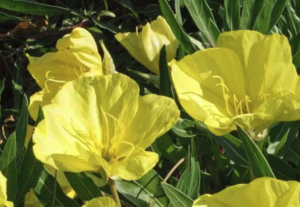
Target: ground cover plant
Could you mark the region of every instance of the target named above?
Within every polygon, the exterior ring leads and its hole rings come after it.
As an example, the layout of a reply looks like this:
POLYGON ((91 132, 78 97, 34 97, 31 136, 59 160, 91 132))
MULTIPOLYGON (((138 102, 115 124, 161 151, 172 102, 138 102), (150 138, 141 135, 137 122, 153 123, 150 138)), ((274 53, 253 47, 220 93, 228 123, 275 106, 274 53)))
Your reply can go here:
POLYGON ((52 207, 56 206, 77 207, 111 206, 140 207, 150 206, 171 207, 250 207, 257 206, 268 207, 299 206, 300 184, 300 82, 298 74, 300 66, 300 2, 293 0, 111 0, 39 0, 0 0, 0 83, 1 105, 0 182, 0 206, 52 207))

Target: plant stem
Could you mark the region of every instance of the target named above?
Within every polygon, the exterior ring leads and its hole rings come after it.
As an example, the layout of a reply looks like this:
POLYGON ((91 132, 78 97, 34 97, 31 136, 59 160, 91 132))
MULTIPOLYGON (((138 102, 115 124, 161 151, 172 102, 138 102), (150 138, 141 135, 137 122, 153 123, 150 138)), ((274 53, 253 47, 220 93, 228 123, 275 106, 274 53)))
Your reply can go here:
POLYGON ((121 203, 116 189, 114 179, 113 181, 110 177, 108 181, 108 182, 113 198, 117 204, 121 207, 121 203))

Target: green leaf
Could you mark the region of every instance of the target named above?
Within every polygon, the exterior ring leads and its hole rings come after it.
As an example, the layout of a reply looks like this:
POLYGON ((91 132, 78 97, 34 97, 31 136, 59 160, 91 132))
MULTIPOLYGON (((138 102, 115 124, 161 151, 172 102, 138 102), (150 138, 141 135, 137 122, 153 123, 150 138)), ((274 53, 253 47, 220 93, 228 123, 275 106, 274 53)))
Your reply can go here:
POLYGON ((292 167, 287 163, 278 157, 273 155, 269 155, 268 158, 268 160, 269 164, 273 171, 276 176, 277 179, 284 180, 300 180, 300 174, 292 167))
POLYGON ((169 25, 177 40, 178 40, 180 44, 187 54, 191 54, 195 52, 196 50, 187 34, 184 31, 175 17, 171 9, 166 0, 158 0, 162 13, 164 17, 169 25))
POLYGON ((177 189, 171 185, 165 183, 161 183, 162 186, 164 191, 168 197, 173 206, 178 207, 176 206, 185 207, 191 207, 193 203, 193 200, 182 192, 177 189))
POLYGON ((101 195, 101 193, 99 189, 94 183, 92 179, 84 172, 79 173, 65 172, 64 173, 70 184, 75 191, 78 196, 83 200, 90 200, 94 198, 102 196, 101 195))
POLYGON ((3 12, 0 12, 0 22, 13 22, 20 23, 18 22, 30 21, 27 19, 16 16, 10 15, 3 12))
POLYGON ((185 4, 188 9, 190 14, 199 30, 203 33, 205 37, 212 47, 216 46, 217 39, 220 32, 217 26, 216 25, 213 15, 206 1, 207 0, 200 0, 202 1, 196 0, 184 0, 185 4))
POLYGON ((278 21, 284 10, 287 0, 276 0, 274 4, 274 2, 270 0, 271 1, 268 1, 264 4, 255 21, 253 26, 253 30, 256 30, 260 32, 265 34, 269 33, 269 32, 278 21))
POLYGON ((296 139, 295 138, 293 142, 290 146, 285 154, 284 153, 283 159, 286 160, 290 161, 297 165, 300 163, 300 150, 299 152, 300 146, 300 140, 296 139))
POLYGON ((239 136, 243 143, 243 146, 245 150, 250 166, 251 170, 252 170, 253 174, 256 178, 261 177, 268 177, 275 178, 275 177, 267 161, 262 153, 257 146, 244 130, 238 126, 237 127, 237 128, 239 136))
POLYGON ((251 16, 249 28, 247 29, 253 29, 253 27, 257 18, 263 7, 265 2, 265 0, 252 0, 254 1, 249 1, 249 4, 251 4, 251 13, 250 18, 251 16))
POLYGON ((240 20, 240 29, 250 29, 251 17, 251 12, 253 5, 253 4, 255 0, 244 0, 243 3, 243 7, 242 14, 240 20))
POLYGON ((221 146, 225 149, 226 154, 231 160, 237 164, 244 166, 248 166, 249 165, 244 149, 242 148, 241 141, 236 139, 236 138, 229 134, 223 137, 219 137, 212 135, 215 141, 221 146), (238 140, 240 143, 239 147, 235 144, 233 143, 237 142, 238 140))
POLYGON ((14 131, 9 137, 6 143, 2 154, 0 158, 0 170, 2 173, 7 179, 7 194, 8 200, 13 201, 14 201, 16 195, 17 189, 17 167, 16 162, 17 148, 16 135, 14 131))
POLYGON ((224 15, 225 15, 224 20, 224 31, 227 31, 238 30, 240 25, 240 0, 225 0, 224 3, 224 10, 225 8, 224 15))
POLYGON ((173 94, 171 88, 172 85, 169 73, 169 71, 167 63, 167 57, 165 44, 160 51, 159 62, 159 69, 160 75, 159 73, 160 83, 160 95, 163 95, 168 97, 173 98, 173 94))
POLYGON ((300 33, 294 37, 290 42, 291 47, 292 51, 293 63, 297 69, 298 73, 299 72, 300 64, 300 33))
POLYGON ((178 136, 180 137, 191 138, 193 135, 192 131, 194 130, 195 126, 195 122, 187 119, 180 119, 172 128, 171 130, 178 136))
POLYGON ((278 143, 278 144, 275 149, 275 153, 273 154, 278 155, 280 151, 281 149, 282 151, 284 144, 285 146, 285 144, 287 140, 287 139, 290 129, 288 129, 284 135, 278 143))
POLYGON ((284 17, 286 18, 287 28, 289 30, 293 37, 297 36, 300 32, 300 20, 299 16, 298 16, 293 8, 289 2, 286 5, 286 7, 284 13, 284 17))
POLYGON ((3 8, 11 11, 24 13, 29 14, 45 16, 46 15, 52 16, 57 15, 67 14, 71 12, 69 9, 61 7, 44 4, 31 1, 19 0, 1 0, 0 3, 0 8, 3 8))
POLYGON ((23 94, 22 104, 20 110, 20 115, 18 121, 18 123, 16 129, 16 134, 17 142, 20 147, 23 147, 25 143, 26 133, 27 132, 28 118, 29 114, 28 113, 28 103, 27 98, 25 94, 23 94))
POLYGON ((53 176, 52 176, 44 169, 41 174, 39 178, 37 183, 34 188, 35 193, 41 203, 45 206, 47 206, 51 201, 53 189, 53 186, 56 186, 55 193, 55 206, 66 207, 79 207, 79 205, 73 200, 66 196, 53 176))
POLYGON ((37 182, 40 175, 44 168, 43 169, 43 164, 35 158, 35 156, 33 152, 33 143, 30 139, 24 159, 21 166, 20 167, 20 172, 18 175, 18 183, 20 184, 18 187, 18 191, 16 197, 15 204, 21 204, 27 192, 29 192, 32 187, 34 187, 37 182))
POLYGON ((191 141, 191 152, 189 158, 190 159, 189 164, 187 168, 183 173, 180 178, 177 184, 176 188, 194 200, 199 196, 200 185, 201 177, 201 173, 199 161, 198 162, 196 148, 195 146, 194 139, 192 136, 191 141))
POLYGON ((160 183, 162 180, 159 176, 154 170, 151 170, 139 180, 135 181, 117 180, 115 181, 117 190, 125 197, 137 206, 144 207, 148 206, 153 207, 163 206, 167 206, 169 201, 167 197, 161 187, 160 183))
POLYGON ((156 151, 155 148, 156 149, 161 153, 162 153, 164 157, 175 163, 176 163, 182 158, 186 156, 187 154, 186 150, 181 146, 175 146, 168 134, 164 134, 164 135, 160 137, 154 142, 152 146, 154 149, 154 151, 156 151))

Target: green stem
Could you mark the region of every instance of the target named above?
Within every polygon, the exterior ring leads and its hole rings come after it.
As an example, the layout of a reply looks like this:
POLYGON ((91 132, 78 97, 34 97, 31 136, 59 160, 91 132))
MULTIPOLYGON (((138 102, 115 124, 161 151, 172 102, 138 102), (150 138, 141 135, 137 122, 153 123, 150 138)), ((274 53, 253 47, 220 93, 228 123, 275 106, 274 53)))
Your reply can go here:
POLYGON ((108 181, 108 182, 113 198, 117 204, 121 207, 121 203, 116 189, 114 179, 113 181, 110 177, 108 181))

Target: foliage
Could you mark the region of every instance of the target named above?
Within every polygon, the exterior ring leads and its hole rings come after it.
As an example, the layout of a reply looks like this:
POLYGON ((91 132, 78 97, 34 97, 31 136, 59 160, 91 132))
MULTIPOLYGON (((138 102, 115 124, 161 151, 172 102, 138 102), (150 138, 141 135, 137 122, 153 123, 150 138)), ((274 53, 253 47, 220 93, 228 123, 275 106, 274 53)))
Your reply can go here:
POLYGON ((88 200, 101 196, 113 194, 107 185, 100 187, 96 185, 88 172, 75 173, 65 172, 68 181, 76 192, 76 196, 72 199, 66 195, 62 186, 58 184, 55 174, 50 174, 34 156, 32 141, 26 141, 26 135, 32 135, 32 130, 27 125, 36 125, 43 118, 42 109, 36 121, 31 118, 27 110, 29 97, 40 89, 27 70, 28 62, 26 54, 39 57, 48 52, 56 51, 55 45, 57 41, 77 27, 86 28, 93 36, 97 43, 101 56, 104 52, 99 41, 103 41, 112 58, 117 71, 128 75, 140 85, 140 95, 152 93, 167 96, 175 100, 181 112, 180 120, 170 131, 155 140, 150 148, 159 155, 159 162, 155 167, 140 179, 135 181, 117 180, 116 185, 123 206, 159 206, 163 207, 174 206, 190 206, 199 195, 219 192, 228 186, 243 183, 248 183, 256 177, 268 176, 283 180, 294 180, 300 182, 300 156, 299 121, 277 123, 268 128, 268 136, 260 142, 253 141, 243 129, 219 137, 212 134, 202 122, 195 121, 180 106, 168 71, 165 46, 161 49, 159 59, 159 76, 152 73, 134 59, 130 55, 113 36, 120 32, 136 32, 136 26, 140 27, 162 15, 166 20, 179 43, 176 60, 180 60, 186 55, 207 48, 215 47, 218 36, 221 32, 243 29, 255 30, 265 34, 279 33, 285 35, 289 40, 296 69, 300 71, 300 3, 294 0, 223 0, 145 0, 141 1, 137 0, 61 0, 0 0, 0 57, 1 133, 0 170, 7 179, 7 192, 8 200, 13 202, 15 206, 23 206, 26 194, 32 189, 41 203, 46 206, 81 206, 88 200))

